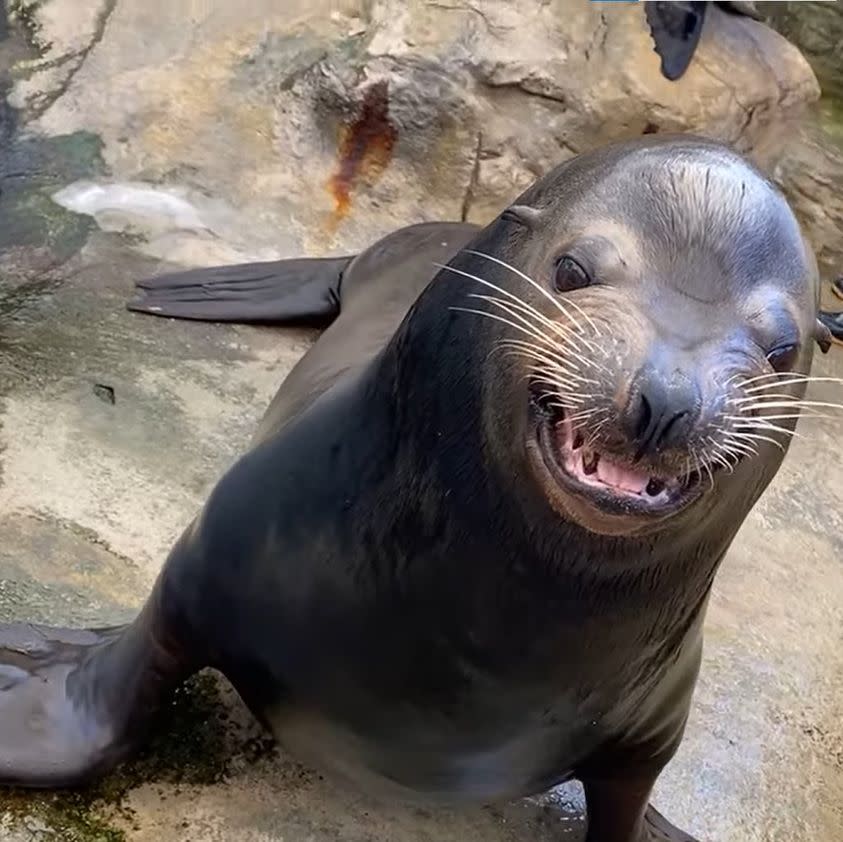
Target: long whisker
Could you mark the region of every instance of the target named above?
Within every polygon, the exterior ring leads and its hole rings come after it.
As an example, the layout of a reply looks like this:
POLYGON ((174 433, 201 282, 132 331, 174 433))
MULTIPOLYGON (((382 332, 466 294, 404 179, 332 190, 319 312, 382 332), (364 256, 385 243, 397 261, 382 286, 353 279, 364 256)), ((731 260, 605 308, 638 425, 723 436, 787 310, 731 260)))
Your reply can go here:
POLYGON ((715 486, 714 476, 712 471, 708 460, 703 455, 702 462, 703 466, 709 477, 710 489, 713 490, 715 486))
POLYGON ((772 400, 770 401, 759 402, 745 406, 741 406, 740 412, 749 412, 758 409, 773 408, 771 409, 786 408, 828 408, 843 411, 843 404, 833 402, 815 401, 803 401, 799 400, 785 401, 772 400))
POLYGON ((745 392, 754 392, 772 388, 776 388, 786 385, 794 385, 816 383, 834 383, 838 385, 843 385, 843 379, 833 377, 806 375, 798 375, 787 373, 777 373, 756 376, 742 381, 736 386, 745 392), (749 387, 749 384, 768 378, 778 378, 766 383, 749 387))
POLYGON ((758 452, 755 446, 747 442, 738 441, 733 438, 727 433, 725 436, 724 446, 738 453, 748 456, 752 456, 757 455, 758 452))
POLYGON ((763 393, 759 394, 752 394, 739 398, 730 398, 727 402, 734 405, 756 402, 760 403, 769 401, 780 400, 795 404, 800 404, 812 401, 808 399, 798 398, 786 393, 763 393))
MULTIPOLYGON (((576 347, 580 347, 581 337, 564 323, 554 322, 546 317, 534 307, 506 290, 479 277, 471 276, 474 280, 509 298, 507 304, 520 310, 523 314, 528 315, 565 339, 575 343, 576 347)), ((484 296, 472 292, 469 297, 498 301, 502 300, 492 296, 484 296)), ((450 266, 446 268, 464 275, 469 275, 450 266)))
POLYGON ((609 420, 608 416, 601 420, 588 431, 587 445, 590 449, 597 440, 601 430, 609 420))
POLYGON ((755 433, 733 431, 731 435, 741 439, 764 441, 771 443, 780 449, 784 452, 785 449, 783 444, 777 440, 755 433))
POLYGON ((593 397, 589 394, 568 392, 566 384, 560 382, 551 377, 543 376, 539 373, 537 380, 549 388, 540 394, 541 398, 560 398, 568 400, 573 403, 580 405, 584 402, 584 398, 593 397))
POLYGON ((498 346, 498 349, 504 351, 506 356, 517 356, 529 360, 533 363, 532 369, 536 372, 552 372, 563 376, 578 383, 587 384, 594 386, 600 385, 597 381, 581 375, 578 368, 566 365, 535 349, 525 348, 511 348, 498 346))
POLYGON ((501 310, 514 318, 526 329, 532 334, 537 341, 544 342, 550 345, 555 343, 552 338, 543 332, 539 327, 526 317, 510 304, 499 299, 472 294, 467 297, 488 301, 501 310))
MULTIPOLYGON (((558 308, 562 312, 573 320, 559 300, 553 296, 539 284, 523 272, 505 261, 491 255, 481 252, 469 249, 465 249, 466 253, 473 254, 490 260, 510 270, 533 286, 538 291, 558 308)), ((589 323, 595 335, 599 337, 601 334, 594 322, 586 312, 578 305, 569 299, 566 299, 566 303, 574 307, 589 323)))
POLYGON ((743 431, 746 430, 756 430, 773 431, 796 438, 801 438, 800 434, 796 432, 772 423, 766 423, 765 419, 755 418, 748 421, 742 421, 735 424, 735 429, 743 431))
POLYGON ((451 306, 450 309, 455 311, 468 313, 485 317, 505 324, 533 339, 537 339, 544 340, 544 337, 538 336, 520 325, 489 311, 455 306, 451 306))
POLYGON ((570 415, 567 420, 571 422, 575 426, 580 423, 594 417, 598 411, 593 409, 589 411, 584 411, 570 415))
POLYGON ((571 361, 566 358, 558 358, 549 351, 534 346, 521 340, 504 340, 497 346, 538 362, 543 362, 553 369, 563 372, 567 375, 581 382, 599 385, 597 381, 584 377, 578 373, 580 369, 571 361))
MULTIPOLYGON (((497 307, 512 316, 541 334, 541 330, 530 324, 529 320, 519 313, 517 308, 512 304, 492 296, 472 294, 469 297, 486 301, 497 307)), ((578 352, 569 347, 566 347, 567 354, 573 357, 581 362, 585 365, 591 366, 595 365, 594 361, 587 358, 578 352)), ((561 351, 561 347, 554 342, 553 344, 561 351)), ((545 341, 551 342, 549 337, 545 341)), ((564 336, 562 341, 565 342, 564 336)))
POLYGON ((708 436, 707 440, 711 445, 718 453, 725 454, 730 458, 734 458, 735 454, 730 451, 724 444, 718 441, 712 436, 708 436))
POLYGON ((720 445, 709 435, 708 440, 714 449, 711 455, 713 460, 714 460, 722 467, 730 473, 734 472, 734 466, 727 458, 722 455, 720 445))
POLYGON ((839 416, 832 414, 817 413, 811 410, 805 410, 796 413, 756 416, 744 415, 726 415, 725 418, 743 422, 755 420, 763 421, 786 420, 798 420, 803 418, 810 419, 830 419, 839 418, 839 416))
POLYGON ((528 309, 539 319, 558 332, 567 331, 568 337, 578 345, 583 341, 593 352, 595 348, 592 344, 582 333, 582 328, 570 314, 564 313, 567 319, 575 324, 579 333, 569 330, 566 325, 557 325, 548 319, 517 296, 509 291, 481 277, 449 265, 434 262, 434 266, 470 279, 503 295, 512 301, 528 309))

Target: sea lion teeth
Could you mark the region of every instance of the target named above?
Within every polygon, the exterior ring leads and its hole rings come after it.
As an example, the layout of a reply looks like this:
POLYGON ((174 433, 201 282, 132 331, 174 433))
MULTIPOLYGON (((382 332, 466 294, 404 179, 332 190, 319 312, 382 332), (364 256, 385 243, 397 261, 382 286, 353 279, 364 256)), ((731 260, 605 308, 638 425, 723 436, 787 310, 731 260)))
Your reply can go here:
POLYGON ((595 451, 589 451, 584 448, 582 456, 582 466, 583 472, 587 475, 592 475, 597 471, 600 455, 595 451))
POLYGON ((650 478, 648 474, 641 471, 637 471, 603 457, 597 464, 597 477, 606 485, 614 489, 641 494, 644 490, 650 478))

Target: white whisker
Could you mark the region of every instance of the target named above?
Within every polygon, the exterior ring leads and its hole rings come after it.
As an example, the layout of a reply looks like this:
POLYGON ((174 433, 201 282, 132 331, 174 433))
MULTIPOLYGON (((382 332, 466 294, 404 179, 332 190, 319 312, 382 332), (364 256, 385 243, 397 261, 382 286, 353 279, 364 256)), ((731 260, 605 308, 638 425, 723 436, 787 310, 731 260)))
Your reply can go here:
POLYGON ((741 382, 738 386, 742 391, 751 392, 761 391, 772 388, 777 388, 787 385, 797 385, 815 383, 834 383, 839 385, 843 385, 843 379, 832 377, 805 375, 796 375, 788 373, 778 373, 771 375, 760 375, 741 382), (751 388, 747 388, 749 384, 768 377, 779 377, 780 379, 764 384, 752 386, 751 388))
POLYGON ((753 404, 749 404, 740 408, 740 412, 747 412, 754 411, 758 409, 772 409, 787 408, 791 409, 808 408, 824 408, 835 409, 843 411, 843 404, 820 401, 806 401, 796 400, 790 401, 772 400, 765 402, 758 402, 753 404))
MULTIPOLYGON (((505 261, 491 255, 481 252, 469 249, 465 249, 466 253, 473 254, 490 260, 510 270, 530 284, 569 318, 576 322, 567 312, 564 307, 557 298, 553 296, 539 284, 523 272, 505 261)), ((595 335, 599 337, 601 334, 588 314, 579 305, 567 298, 565 302, 572 305, 589 323, 595 335)), ((583 328, 579 326, 581 333, 583 328)))
POLYGON ((558 359, 549 352, 545 352, 521 340, 504 340, 497 346, 512 353, 532 360, 537 363, 543 363, 550 369, 561 373, 579 382, 599 386, 597 381, 585 377, 578 373, 579 369, 575 364, 566 359, 558 359))
POLYGON ((725 447, 738 454, 742 454, 746 456, 755 456, 758 452, 756 447, 746 442, 737 441, 729 437, 729 434, 726 434, 724 444, 725 447))
POLYGON ((754 416, 748 415, 724 415, 726 419, 744 422, 756 420, 763 421, 788 420, 798 420, 803 418, 810 419, 829 419, 838 418, 837 415, 817 413, 809 409, 796 413, 754 416))
POLYGON ((774 445, 784 452, 785 448, 782 443, 775 439, 755 433, 733 431, 731 435, 741 439, 745 439, 761 441, 765 441, 774 445))
POLYGON ((469 293, 468 297, 491 301, 500 305, 505 305, 509 308, 515 308, 523 315, 531 317, 553 332, 557 334, 566 342, 573 342, 578 348, 580 337, 570 329, 564 323, 554 322, 546 317, 528 303, 521 300, 493 284, 478 278, 478 282, 486 285, 506 295, 510 300, 505 302, 496 296, 484 295, 477 293, 469 293))
POLYGON ((579 332, 570 331, 565 324, 560 325, 553 322, 515 294, 481 277, 457 268, 443 264, 433 263, 436 267, 454 273, 472 280, 501 294, 523 307, 529 309, 533 315, 557 332, 567 332, 570 340, 578 344, 583 341, 593 352, 595 348, 589 340, 583 335, 580 325, 569 314, 565 313, 567 319, 575 324, 579 332))

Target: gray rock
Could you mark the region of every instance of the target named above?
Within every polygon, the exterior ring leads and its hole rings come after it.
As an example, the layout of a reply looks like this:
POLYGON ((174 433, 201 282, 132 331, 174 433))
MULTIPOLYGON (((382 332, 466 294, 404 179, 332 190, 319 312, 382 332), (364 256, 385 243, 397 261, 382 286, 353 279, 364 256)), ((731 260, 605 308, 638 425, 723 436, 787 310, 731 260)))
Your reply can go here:
MULTIPOLYGON (((767 164, 777 160, 773 128, 782 118, 820 95, 816 78, 801 52, 765 25, 712 8, 693 64, 678 83, 663 79, 641 7, 564 1, 511 3, 494 0, 288 2, 281 15, 275 2, 255 0, 230 10, 217 3, 186 6, 161 0, 121 0, 98 15, 88 51, 63 32, 80 30, 65 0, 50 0, 51 15, 37 9, 40 40, 53 45, 49 64, 16 85, 16 103, 37 105, 32 126, 54 135, 84 129, 102 136, 106 161, 115 180, 173 183, 212 195, 256 222, 233 246, 237 255, 342 250, 361 243, 398 224, 436 217, 487 220, 542 172, 579 151, 608 140, 647 132, 689 130, 730 141, 746 152, 764 148, 767 164), (62 94, 44 109, 39 87, 62 94), (60 62, 61 44, 85 61, 60 62), (62 81, 55 78, 66 66, 70 75, 62 81)), ((222 232, 178 231, 145 244, 146 252, 187 264, 219 260, 222 232)))
POLYGON ((805 2, 760 2, 758 8, 765 20, 800 48, 814 69, 824 93, 839 99, 843 98, 843 3, 809 0, 805 2))

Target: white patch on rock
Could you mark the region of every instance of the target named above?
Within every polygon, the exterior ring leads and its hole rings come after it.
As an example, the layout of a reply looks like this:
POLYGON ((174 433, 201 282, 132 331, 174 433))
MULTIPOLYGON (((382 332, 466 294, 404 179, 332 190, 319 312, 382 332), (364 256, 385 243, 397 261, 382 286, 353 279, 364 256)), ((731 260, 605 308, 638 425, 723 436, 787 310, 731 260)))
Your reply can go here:
POLYGON ((151 230, 163 229, 212 230, 202 217, 201 211, 185 198, 177 188, 163 188, 134 183, 97 184, 89 182, 77 182, 56 192, 51 198, 58 204, 77 213, 93 216, 104 230, 117 231, 140 228, 151 230))
MULTIPOLYGON (((78 181, 52 194, 52 200, 68 210, 93 217, 103 231, 140 235, 144 240, 135 246, 140 252, 187 265, 199 265, 280 259, 286 252, 256 243, 242 213, 222 201, 206 197, 179 186, 164 187, 137 182, 96 183, 89 181, 78 181)), ((274 232, 265 232, 265 239, 272 236, 274 232)))

